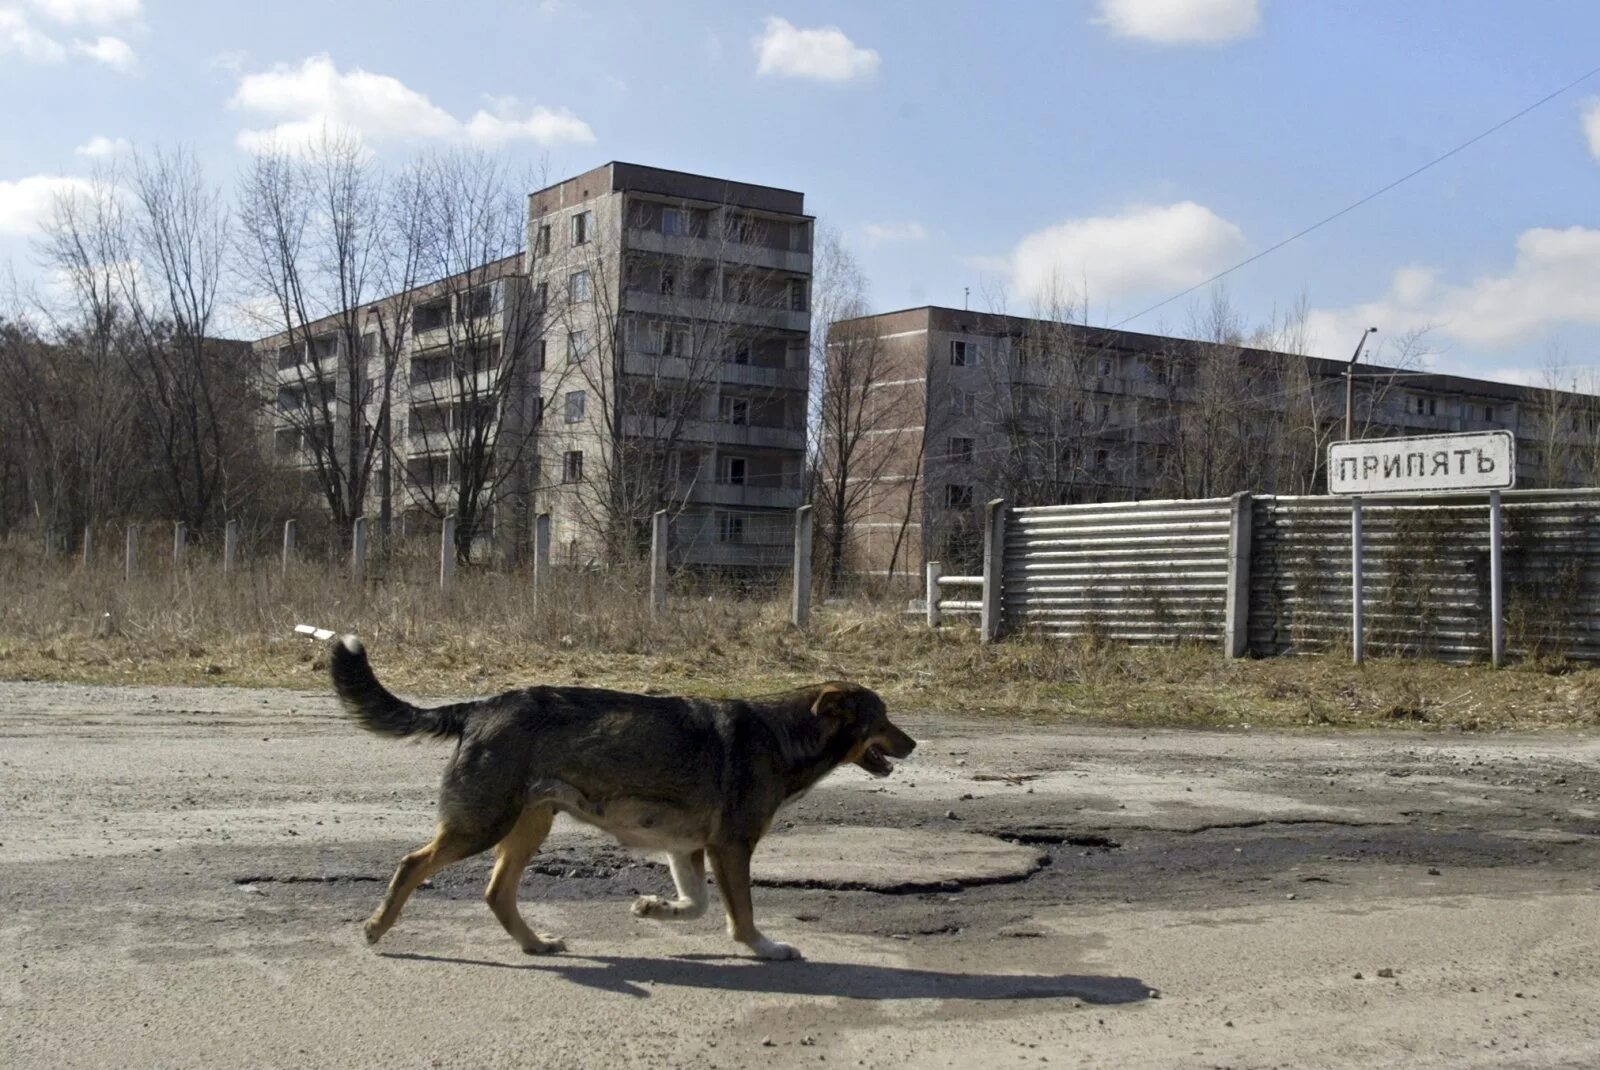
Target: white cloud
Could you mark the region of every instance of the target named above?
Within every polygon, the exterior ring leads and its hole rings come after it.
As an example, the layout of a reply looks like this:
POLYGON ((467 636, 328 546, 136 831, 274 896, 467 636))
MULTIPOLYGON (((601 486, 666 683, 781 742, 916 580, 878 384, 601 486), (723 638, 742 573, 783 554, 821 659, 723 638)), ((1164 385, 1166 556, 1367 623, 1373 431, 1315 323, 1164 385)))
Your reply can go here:
POLYGON ((774 74, 832 82, 845 82, 869 78, 879 69, 880 57, 876 51, 855 45, 840 29, 833 27, 802 29, 779 17, 768 17, 765 33, 754 42, 758 57, 758 75, 774 74))
POLYGON ((1243 249, 1244 237, 1238 227, 1197 203, 1187 201, 1165 206, 1137 206, 1119 215, 1072 219, 1028 235, 1014 248, 1009 264, 1012 286, 1026 299, 1045 299, 1064 289, 1082 299, 1098 303, 1189 287, 1222 269, 1243 249))
POLYGON ((105 25, 137 18, 142 14, 142 0, 29 0, 30 6, 52 20, 71 25, 105 25))
POLYGON ((62 45, 32 25, 25 12, 14 8, 0 7, 0 55, 13 53, 25 60, 37 62, 58 62, 66 57, 66 50, 62 45))
POLYGON ((1107 27, 1113 35, 1144 40, 1162 44, 1220 44, 1252 35, 1259 28, 1260 16, 1259 0, 1099 0, 1096 23, 1107 27))
POLYGON ((75 41, 73 45, 74 52, 91 58, 98 62, 124 72, 132 70, 136 64, 137 58, 132 47, 119 38, 110 36, 100 36, 94 42, 75 41))
POLYGON ((1600 98, 1589 102, 1582 121, 1590 150, 1597 160, 1600 160, 1600 98))
POLYGON ((1563 229, 1537 228, 1525 231, 1517 238, 1515 259, 1507 270, 1458 285, 1441 280, 1435 268, 1411 265, 1395 272, 1387 293, 1373 301, 1345 308, 1313 311, 1308 328, 1317 352, 1337 350, 1367 326, 1377 325, 1384 334, 1391 336, 1430 326, 1441 336, 1475 347, 1527 345, 1547 329, 1564 324, 1600 326, 1600 304, 1594 297, 1594 281, 1600 277, 1600 230, 1576 226, 1563 229))
POLYGON ((927 229, 920 223, 913 220, 904 222, 870 223, 861 228, 865 243, 871 248, 883 244, 926 240, 928 236, 927 229))
POLYGON ((0 235, 25 236, 39 231, 51 218, 58 197, 92 193, 91 184, 82 179, 63 176, 35 175, 12 181, 0 181, 0 235))
POLYGON ((96 135, 87 142, 75 148, 75 154, 93 158, 111 157, 131 150, 131 143, 125 138, 111 138, 101 135, 96 135))
POLYGON ((339 71, 330 56, 320 55, 307 58, 298 67, 280 63, 267 71, 242 76, 229 106, 277 122, 268 128, 243 130, 236 136, 237 145, 250 151, 274 146, 291 150, 316 140, 326 131, 352 132, 367 141, 464 140, 490 144, 526 139, 545 145, 594 142, 594 134, 587 124, 567 111, 536 107, 517 115, 512 101, 501 101, 496 113, 481 110, 464 123, 394 77, 361 70, 339 71))

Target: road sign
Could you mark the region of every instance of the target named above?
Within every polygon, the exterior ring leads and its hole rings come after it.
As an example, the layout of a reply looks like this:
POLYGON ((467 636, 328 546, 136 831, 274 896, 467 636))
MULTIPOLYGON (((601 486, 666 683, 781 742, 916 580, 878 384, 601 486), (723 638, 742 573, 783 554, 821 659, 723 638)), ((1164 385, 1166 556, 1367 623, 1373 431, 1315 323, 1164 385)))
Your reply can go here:
POLYGON ((1329 445, 1328 470, 1329 493, 1336 495, 1373 495, 1389 493, 1509 489, 1515 485, 1515 442, 1509 430, 1339 442, 1329 445))

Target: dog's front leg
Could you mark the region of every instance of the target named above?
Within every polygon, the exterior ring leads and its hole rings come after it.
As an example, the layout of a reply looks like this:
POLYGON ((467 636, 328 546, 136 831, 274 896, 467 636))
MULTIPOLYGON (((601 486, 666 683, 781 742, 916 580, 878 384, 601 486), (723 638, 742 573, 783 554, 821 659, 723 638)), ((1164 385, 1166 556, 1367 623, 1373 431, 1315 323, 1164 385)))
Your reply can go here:
POLYGON ((740 844, 710 848, 711 862, 726 910, 728 931, 732 938, 750 947, 759 958, 771 960, 798 959, 802 957, 798 949, 788 944, 768 939, 754 925, 749 872, 752 846, 740 844))
POLYGON ((678 898, 670 900, 654 895, 639 896, 634 903, 631 911, 637 916, 689 920, 702 916, 708 904, 708 896, 705 873, 705 850, 687 853, 673 852, 669 854, 669 864, 678 898))

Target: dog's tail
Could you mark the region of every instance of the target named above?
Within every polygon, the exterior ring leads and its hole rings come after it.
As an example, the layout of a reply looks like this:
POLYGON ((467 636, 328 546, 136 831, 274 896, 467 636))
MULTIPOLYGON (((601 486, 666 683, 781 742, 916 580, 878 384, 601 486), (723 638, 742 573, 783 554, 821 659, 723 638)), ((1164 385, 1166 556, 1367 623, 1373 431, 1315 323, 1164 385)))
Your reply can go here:
POLYGON ((331 676, 336 693, 345 707, 367 731, 399 737, 423 734, 444 738, 460 737, 464 731, 471 704, 460 704, 429 709, 415 706, 400 699, 383 687, 374 674, 363 646, 355 635, 345 635, 332 644, 330 663, 331 676))

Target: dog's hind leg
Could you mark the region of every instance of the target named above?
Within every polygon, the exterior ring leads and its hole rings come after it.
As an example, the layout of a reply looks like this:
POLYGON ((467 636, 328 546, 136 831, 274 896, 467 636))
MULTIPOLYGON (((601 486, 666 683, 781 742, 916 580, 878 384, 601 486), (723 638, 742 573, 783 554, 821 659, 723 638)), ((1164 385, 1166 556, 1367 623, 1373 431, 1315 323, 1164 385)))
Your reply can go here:
POLYGON ((634 903, 631 911, 637 916, 687 920, 702 917, 709 903, 705 872, 705 850, 669 853, 669 863, 678 898, 670 900, 654 895, 639 896, 634 903))
POLYGON ((797 959, 802 957, 798 949, 788 944, 768 939, 754 925, 750 885, 750 869, 751 847, 743 845, 710 847, 711 863, 726 911, 728 932, 732 938, 750 947, 759 958, 771 960, 797 959))
POLYGON ((406 855, 398 865, 381 905, 363 927, 368 944, 374 944, 394 925, 411 893, 432 875, 447 866, 482 851, 494 841, 483 842, 481 835, 458 831, 441 821, 433 841, 423 847, 406 855))
POLYGON ((497 860, 485 894, 487 904, 507 931, 527 954, 544 954, 565 950, 564 942, 548 934, 536 934, 530 930, 520 915, 517 904, 517 891, 524 870, 548 834, 554 818, 554 809, 547 805, 529 805, 524 809, 512 830, 496 847, 497 860))

